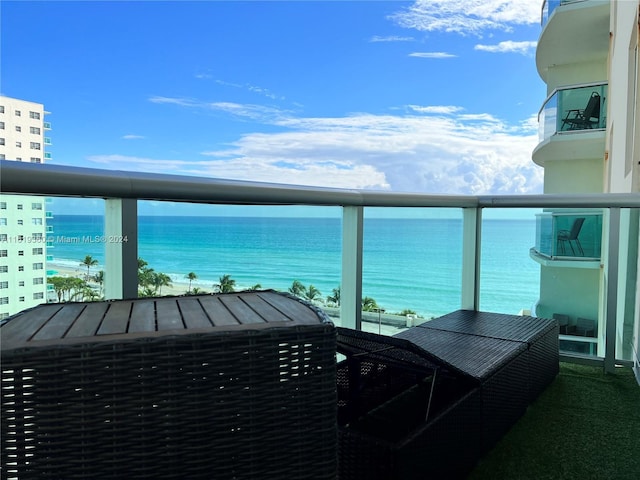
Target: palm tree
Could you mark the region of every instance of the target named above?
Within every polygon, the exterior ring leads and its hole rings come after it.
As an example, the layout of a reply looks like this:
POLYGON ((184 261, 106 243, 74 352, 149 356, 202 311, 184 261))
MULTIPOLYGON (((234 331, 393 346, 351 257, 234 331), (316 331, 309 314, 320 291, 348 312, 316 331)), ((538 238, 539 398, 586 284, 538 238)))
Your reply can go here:
POLYGON ((87 273, 85 279, 87 281, 89 280, 90 274, 90 267, 98 265, 98 260, 94 259, 91 255, 86 255, 84 259, 80 264, 80 266, 86 266, 87 268, 87 273))
POLYGON ((333 289, 332 291, 332 295, 327 296, 327 302, 330 302, 338 306, 340 306, 340 300, 341 288, 339 285, 338 287, 333 289))
POLYGON ((100 290, 100 295, 101 297, 103 288, 104 280, 104 272, 105 271, 101 270, 95 274, 93 278, 95 282, 99 284, 100 290))
POLYGON ((189 281, 188 292, 186 293, 191 293, 191 283, 198 278, 196 273, 192 272, 190 272, 184 277, 187 278, 189 281))
POLYGON ((161 273, 155 273, 152 277, 152 284, 154 287, 154 294, 162 296, 162 286, 172 286, 171 279, 167 274, 161 273))
POLYGON ((194 287, 191 292, 192 295, 202 294, 206 293, 205 291, 198 287, 194 287))
POLYGON ((54 290, 58 298, 58 302, 62 302, 64 293, 65 285, 65 278, 59 276, 47 277, 47 283, 53 285, 54 290))
POLYGON ((321 292, 314 286, 310 285, 306 291, 304 296, 308 301, 312 302, 317 298, 321 296, 321 292))
POLYGON ((298 280, 294 280, 291 287, 290 287, 288 291, 294 295, 300 297, 304 297, 306 294, 306 287, 298 280))
POLYGON ((248 291, 252 291, 261 290, 263 287, 259 283, 252 286, 247 289, 248 291))
POLYGON ((235 291, 235 287, 236 281, 232 279, 230 275, 226 274, 219 278, 219 284, 214 286, 217 292, 222 293, 231 293, 235 291))
POLYGON ((371 312, 374 311, 378 311, 379 309, 377 303, 374 298, 369 297, 366 297, 362 298, 362 310, 371 312))

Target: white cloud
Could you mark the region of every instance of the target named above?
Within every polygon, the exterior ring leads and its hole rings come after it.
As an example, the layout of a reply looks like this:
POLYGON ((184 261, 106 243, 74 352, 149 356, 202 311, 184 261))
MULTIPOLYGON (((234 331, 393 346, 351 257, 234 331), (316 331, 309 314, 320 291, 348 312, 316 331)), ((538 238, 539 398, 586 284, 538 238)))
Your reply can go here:
POLYGON ((533 54, 538 43, 534 41, 504 41, 494 45, 485 45, 479 44, 474 47, 475 50, 484 51, 492 53, 518 53, 524 55, 533 54))
POLYGON ((450 114, 452 114, 463 110, 462 107, 454 106, 428 106, 408 105, 407 108, 412 111, 420 113, 450 114))
POLYGON ((242 117, 254 120, 263 121, 269 121, 289 114, 289 111, 267 106, 255 104, 243 104, 232 102, 205 102, 193 99, 157 96, 149 98, 149 101, 153 103, 166 104, 171 104, 188 108, 224 112, 242 118, 242 117))
POLYGON ((127 134, 123 136, 122 139, 129 140, 143 139, 146 137, 139 135, 131 134, 127 134))
MULTIPOLYGON (((127 169, 245 180, 307 185, 389 190, 396 191, 453 194, 510 194, 541 193, 543 170, 531 162, 531 153, 538 141, 534 122, 529 119, 519 125, 509 125, 489 114, 464 112, 462 108, 454 106, 414 106, 404 108, 416 114, 394 115, 378 115, 362 113, 341 117, 314 117, 272 116, 262 118, 270 127, 279 126, 285 129, 275 133, 246 133, 226 148, 205 152, 198 159, 157 159, 112 155, 92 156, 89 160, 117 168, 124 164, 127 169)), ((231 111, 244 108, 235 104, 231 111)))
POLYGON ((470 34, 480 36, 487 31, 494 30, 511 31, 513 25, 534 24, 540 21, 540 2, 529 0, 418 0, 409 7, 392 14, 390 18, 403 27, 429 32, 434 31, 454 32, 464 35, 470 34))
POLYGON ((410 57, 427 58, 451 58, 456 57, 456 55, 444 52, 414 52, 409 54, 410 57))
POLYGON ((409 36, 376 36, 378 35, 371 37, 370 42, 374 43, 379 42, 407 42, 414 41, 414 38, 409 36))

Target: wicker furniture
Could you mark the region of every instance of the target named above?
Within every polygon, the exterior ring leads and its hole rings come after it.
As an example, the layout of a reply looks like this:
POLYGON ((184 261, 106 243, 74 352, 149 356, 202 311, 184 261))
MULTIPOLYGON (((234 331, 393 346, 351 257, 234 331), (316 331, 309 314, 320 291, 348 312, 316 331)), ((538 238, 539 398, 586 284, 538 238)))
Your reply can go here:
POLYGON ((105 302, 44 305, 13 317, 0 330, 2 342, 2 474, 3 478, 126 479, 254 479, 259 478, 336 479, 336 431, 335 329, 321 312, 289 296, 270 291, 230 294, 105 302))
POLYGON ((338 366, 339 430, 339 475, 341 479, 385 479, 464 478, 483 454, 487 452, 521 416, 529 404, 557 375, 559 362, 557 321, 551 320, 462 310, 409 329, 391 338, 376 335, 338 329, 338 351, 347 357, 338 366))

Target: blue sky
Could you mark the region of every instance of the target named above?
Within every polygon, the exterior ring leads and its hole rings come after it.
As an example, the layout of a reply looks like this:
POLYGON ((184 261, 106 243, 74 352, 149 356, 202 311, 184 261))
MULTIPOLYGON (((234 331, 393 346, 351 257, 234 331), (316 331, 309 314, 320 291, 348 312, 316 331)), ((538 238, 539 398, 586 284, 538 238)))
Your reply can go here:
POLYGON ((45 104, 52 127, 51 163, 91 167, 309 185, 448 194, 511 194, 542 193, 542 170, 531 162, 531 153, 537 142, 537 113, 545 98, 545 87, 535 69, 535 46, 540 30, 540 0, 421 0, 413 2, 385 1, 150 2, 6 1, 1 2, 1 94, 45 104))

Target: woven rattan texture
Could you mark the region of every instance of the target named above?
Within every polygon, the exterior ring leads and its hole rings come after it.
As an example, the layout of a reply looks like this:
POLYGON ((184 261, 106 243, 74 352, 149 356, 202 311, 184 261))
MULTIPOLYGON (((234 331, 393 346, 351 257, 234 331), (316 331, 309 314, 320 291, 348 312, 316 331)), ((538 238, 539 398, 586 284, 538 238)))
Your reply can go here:
MULTIPOLYGON (((341 411, 347 403, 358 404, 360 408, 351 410, 345 408, 340 418, 339 475, 340 479, 385 479, 464 478, 480 458, 506 433, 525 411, 528 405, 555 377, 558 371, 558 324, 551 320, 461 310, 403 332, 388 340, 384 337, 352 332, 346 342, 338 329, 338 351, 344 343, 348 348, 344 354, 375 359, 374 366, 363 367, 363 374, 373 371, 383 371, 382 365, 392 364, 401 369, 403 359, 412 372, 421 364, 428 374, 398 394, 399 385, 389 383, 384 376, 378 378, 375 401, 371 400, 373 388, 358 388, 340 383, 353 381, 354 376, 340 371, 346 367, 339 363, 338 377, 341 411), (426 394, 424 387, 434 373, 434 366, 440 376, 435 385, 431 414, 425 419, 426 394), (406 344, 409 351, 405 356, 399 352, 406 344), (364 353, 368 347, 373 351, 368 356, 364 353), (349 396, 344 400, 345 392, 350 392, 349 396)), ((359 363, 351 362, 350 368, 359 363)))
POLYGON ((316 325, 166 337, 27 349, 7 352, 2 359, 2 477, 24 479, 267 479, 336 479, 336 425, 335 328, 329 323, 316 325))

